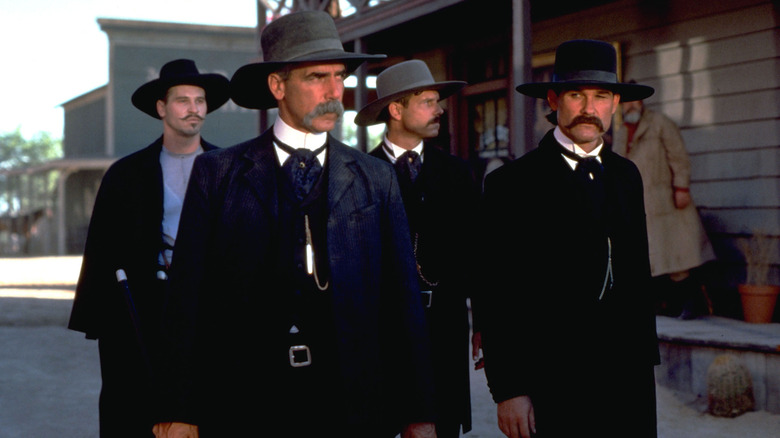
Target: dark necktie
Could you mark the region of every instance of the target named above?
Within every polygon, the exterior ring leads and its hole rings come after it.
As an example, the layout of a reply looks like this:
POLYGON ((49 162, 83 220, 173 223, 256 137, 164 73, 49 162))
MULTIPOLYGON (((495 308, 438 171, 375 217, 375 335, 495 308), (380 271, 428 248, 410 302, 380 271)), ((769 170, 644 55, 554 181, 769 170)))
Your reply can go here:
POLYGON ((314 151, 303 148, 294 148, 282 142, 276 137, 275 142, 279 147, 290 155, 283 163, 282 168, 288 176, 293 185, 297 199, 301 202, 306 197, 316 183, 322 171, 322 167, 316 156, 325 149, 326 145, 324 145, 314 151))
POLYGON ((399 177, 411 182, 415 181, 419 173, 421 165, 420 155, 414 151, 410 150, 405 152, 398 157, 395 163, 395 166, 399 177))
POLYGON ((593 156, 582 157, 562 146, 561 150, 564 155, 577 162, 575 172, 578 178, 584 185, 590 197, 590 200, 593 206, 596 217, 601 218, 604 212, 605 202, 605 189, 603 184, 604 168, 599 160, 593 156))

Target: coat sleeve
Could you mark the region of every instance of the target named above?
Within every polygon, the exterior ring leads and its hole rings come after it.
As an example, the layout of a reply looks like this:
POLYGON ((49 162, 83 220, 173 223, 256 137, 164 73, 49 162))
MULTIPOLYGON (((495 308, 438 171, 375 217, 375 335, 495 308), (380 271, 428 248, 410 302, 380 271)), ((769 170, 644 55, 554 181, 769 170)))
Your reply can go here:
POLYGON ((110 293, 116 289, 116 281, 115 272, 117 264, 115 258, 117 253, 114 242, 117 238, 117 230, 123 229, 122 221, 125 216, 122 212, 123 206, 122 200, 126 198, 123 192, 121 178, 115 168, 111 168, 104 177, 99 188, 89 225, 81 269, 77 285, 72 309, 68 325, 68 329, 84 332, 88 339, 97 339, 101 334, 106 318, 110 318, 108 306, 110 293))

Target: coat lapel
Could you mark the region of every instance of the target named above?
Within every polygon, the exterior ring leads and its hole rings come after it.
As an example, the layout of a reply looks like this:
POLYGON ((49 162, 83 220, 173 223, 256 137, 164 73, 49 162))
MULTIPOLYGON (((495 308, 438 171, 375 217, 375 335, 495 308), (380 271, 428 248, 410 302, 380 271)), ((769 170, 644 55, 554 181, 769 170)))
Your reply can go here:
POLYGON ((355 174, 351 168, 354 159, 344 152, 342 148, 346 148, 347 146, 342 145, 329 136, 328 159, 329 160, 328 167, 328 202, 331 209, 336 206, 343 196, 346 191, 351 187, 355 178, 355 174))
POLYGON ((277 209, 277 189, 276 172, 277 166, 276 162, 277 158, 273 148, 272 139, 272 131, 268 130, 263 135, 248 143, 248 146, 243 156, 250 164, 243 176, 258 199, 258 205, 265 205, 270 206, 274 215, 276 215, 277 209))

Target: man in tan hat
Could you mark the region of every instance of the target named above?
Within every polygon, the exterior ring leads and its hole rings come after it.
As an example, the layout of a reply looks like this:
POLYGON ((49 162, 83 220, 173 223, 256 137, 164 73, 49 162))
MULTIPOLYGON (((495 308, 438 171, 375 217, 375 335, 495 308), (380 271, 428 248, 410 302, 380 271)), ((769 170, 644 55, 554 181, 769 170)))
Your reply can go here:
POLYGON ((159 354, 160 328, 167 272, 173 253, 181 210, 189 175, 195 155, 217 148, 201 138, 200 133, 206 114, 219 108, 229 99, 229 80, 219 74, 200 74, 193 60, 179 59, 164 64, 158 78, 139 87, 132 97, 132 103, 143 112, 162 121, 163 135, 149 146, 117 161, 106 172, 97 195, 87 237, 82 267, 69 324, 69 329, 84 332, 89 339, 98 339, 102 380, 100 411, 100 437, 151 437, 156 413, 153 408, 158 400, 156 385, 152 380, 159 354), (116 271, 125 271, 131 290, 127 303, 117 282, 116 271))
MULTIPOLYGON (((394 65, 381 72, 377 78, 377 99, 360 110, 355 119, 356 124, 364 126, 385 123, 387 128, 382 142, 370 154, 393 164, 396 170, 409 223, 417 265, 418 277, 430 329, 436 393, 436 430, 438 438, 455 438, 471 429, 468 348, 469 329, 467 299, 476 291, 472 279, 474 271, 469 265, 476 253, 471 231, 462 224, 475 224, 479 192, 472 174, 466 163, 433 145, 423 141, 438 136, 443 110, 439 102, 466 86, 464 81, 435 81, 426 64, 420 60, 409 60, 394 65)), ((474 356, 480 351, 479 334, 475 330, 474 356)))
POLYGON ((486 373, 493 398, 498 404, 499 427, 509 438, 594 436, 605 437, 656 437, 654 367, 659 361, 653 300, 648 288, 650 276, 642 181, 635 164, 604 148, 603 137, 620 102, 642 99, 654 93, 652 87, 617 82, 615 48, 602 41, 575 40, 558 46, 551 82, 522 84, 516 90, 531 97, 545 98, 556 115, 557 126, 549 131, 535 150, 487 175, 484 202, 487 253, 485 278, 490 281, 483 297, 482 325, 486 373))
POLYGON ((185 253, 172 267, 169 300, 170 367, 165 371, 166 406, 156 431, 158 436, 231 436, 308 437, 332 434, 348 437, 434 437, 432 376, 429 341, 418 288, 407 222, 393 168, 330 137, 341 114, 344 78, 361 63, 380 56, 344 52, 333 19, 325 12, 311 11, 289 14, 270 23, 261 35, 264 62, 242 66, 233 76, 230 87, 236 104, 255 109, 279 108, 273 126, 257 138, 197 159, 182 219, 178 249, 185 253))

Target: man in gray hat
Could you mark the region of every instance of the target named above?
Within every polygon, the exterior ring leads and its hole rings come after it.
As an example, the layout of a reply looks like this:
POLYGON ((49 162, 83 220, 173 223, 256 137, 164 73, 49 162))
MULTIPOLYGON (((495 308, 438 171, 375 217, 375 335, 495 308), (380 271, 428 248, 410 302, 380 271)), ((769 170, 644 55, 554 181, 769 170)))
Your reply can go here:
POLYGON ((482 324, 486 372, 492 396, 498 404, 499 427, 510 438, 587 436, 612 437, 656 437, 654 367, 659 361, 653 302, 649 289, 650 272, 642 181, 636 165, 606 149, 602 138, 620 101, 640 100, 654 93, 652 87, 617 82, 615 48, 606 42, 578 39, 561 44, 557 49, 552 82, 520 84, 518 92, 537 98, 545 98, 556 115, 557 126, 544 137, 537 148, 488 175, 484 193, 484 204, 487 251, 485 278, 490 282, 483 298, 482 324))
MULTIPOLYGON (((438 438, 455 438, 471 429, 468 350, 469 328, 467 300, 475 290, 472 279, 474 271, 469 265, 476 253, 471 230, 462 224, 475 224, 479 193, 472 174, 466 163, 433 145, 423 141, 438 136, 443 112, 440 102, 467 85, 460 81, 435 81, 427 65, 422 60, 409 60, 394 65, 381 72, 377 78, 377 99, 359 110, 354 123, 363 126, 386 123, 386 131, 382 142, 370 154, 391 163, 396 170, 410 227, 420 287, 431 334, 436 394, 436 430, 438 438)), ((474 356, 481 349, 479 332, 475 330, 474 356)))
POLYGON ((193 161, 199 153, 217 148, 201 138, 200 133, 206 114, 220 108, 229 98, 229 80, 219 74, 200 74, 193 60, 179 59, 164 64, 158 78, 139 87, 132 96, 133 105, 150 116, 162 121, 163 135, 147 147, 117 161, 106 172, 97 195, 88 231, 81 272, 68 328, 84 332, 89 339, 98 339, 101 366, 102 386, 99 405, 101 437, 151 437, 156 414, 154 408, 158 398, 153 372, 159 355, 160 328, 167 272, 172 257, 183 200, 193 161), (117 282, 116 272, 121 269, 125 272, 131 289, 128 302, 117 282))
POLYGON ((166 408, 156 429, 157 436, 234 436, 307 437, 334 434, 347 437, 434 437, 433 395, 429 340, 418 288, 409 233, 399 188, 391 167, 334 139, 329 134, 341 115, 345 76, 363 62, 383 56, 344 52, 333 19, 325 12, 309 11, 289 14, 270 23, 260 36, 265 61, 240 67, 231 80, 232 97, 238 105, 256 109, 279 108, 274 125, 259 137, 196 160, 184 210, 177 250, 184 253, 172 267, 167 318, 171 353, 166 376, 166 408))

